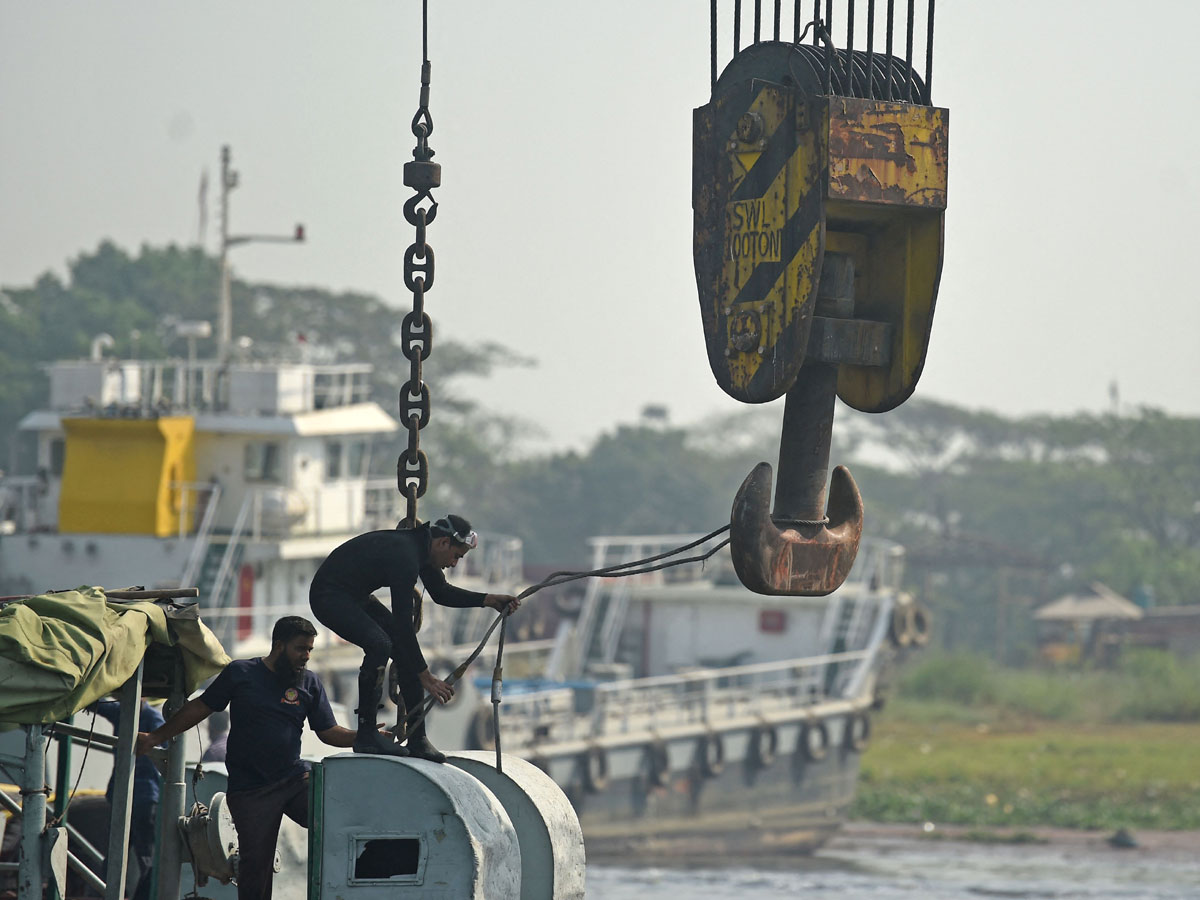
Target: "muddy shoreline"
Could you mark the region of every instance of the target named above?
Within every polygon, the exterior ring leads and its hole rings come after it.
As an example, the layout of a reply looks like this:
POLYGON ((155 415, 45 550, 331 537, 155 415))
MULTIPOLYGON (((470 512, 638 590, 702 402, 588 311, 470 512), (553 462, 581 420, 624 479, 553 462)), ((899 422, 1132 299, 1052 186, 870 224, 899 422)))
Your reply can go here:
POLYGON ((1100 855, 1138 860, 1155 859, 1191 860, 1200 858, 1200 830, 1128 830, 1133 846, 1115 838, 1115 831, 1031 826, 1018 828, 957 825, 934 825, 931 831, 922 823, 882 823, 856 821, 845 824, 830 837, 800 831, 782 836, 764 845, 761 839, 750 844, 731 839, 729 835, 711 835, 692 841, 657 841, 644 836, 623 841, 600 841, 588 846, 588 864, 635 867, 692 868, 723 868, 733 865, 772 869, 817 866, 824 857, 919 853, 928 852, 933 845, 962 844, 965 848, 1019 850, 1022 846, 1055 849, 1071 855, 1100 855))
POLYGON ((919 823, 906 824, 853 821, 845 824, 821 849, 828 851, 861 849, 865 845, 895 844, 926 844, 932 841, 948 841, 984 845, 1004 845, 1037 844, 1143 856, 1149 854, 1200 856, 1200 830, 1127 830, 1136 846, 1121 846, 1122 841, 1114 840, 1115 832, 1111 830, 1085 830, 1038 826, 1006 827, 935 825, 932 830, 919 823))

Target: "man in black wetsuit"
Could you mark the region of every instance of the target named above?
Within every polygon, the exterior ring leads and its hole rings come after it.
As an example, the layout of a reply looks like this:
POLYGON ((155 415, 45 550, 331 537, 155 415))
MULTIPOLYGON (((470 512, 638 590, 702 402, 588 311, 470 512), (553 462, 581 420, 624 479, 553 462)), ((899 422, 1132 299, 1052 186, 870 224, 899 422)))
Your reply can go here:
POLYGON ((333 550, 315 574, 310 589, 310 604, 315 617, 339 636, 363 648, 365 656, 359 675, 358 735, 352 748, 357 752, 420 757, 442 763, 446 758, 427 739, 424 720, 409 729, 407 749, 386 741, 379 733, 376 718, 382 696, 387 658, 395 659, 398 685, 407 710, 412 713, 420 708, 426 691, 443 704, 454 695, 451 686, 430 673, 416 637, 419 620, 419 595, 413 608, 417 577, 438 604, 459 608, 486 606, 510 613, 520 605, 512 595, 484 594, 455 587, 447 583, 442 570, 453 566, 479 542, 467 519, 452 515, 412 529, 373 531, 354 538, 333 550), (390 612, 371 593, 382 586, 390 588, 392 608, 390 612))

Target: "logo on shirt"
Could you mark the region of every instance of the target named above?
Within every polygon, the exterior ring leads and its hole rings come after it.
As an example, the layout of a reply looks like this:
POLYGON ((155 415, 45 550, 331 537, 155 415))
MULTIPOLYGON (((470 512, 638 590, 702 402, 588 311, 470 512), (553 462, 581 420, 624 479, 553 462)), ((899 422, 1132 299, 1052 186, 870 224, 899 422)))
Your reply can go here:
POLYGON ((288 687, 284 693, 281 702, 293 705, 300 705, 299 697, 299 693, 295 687, 288 687))

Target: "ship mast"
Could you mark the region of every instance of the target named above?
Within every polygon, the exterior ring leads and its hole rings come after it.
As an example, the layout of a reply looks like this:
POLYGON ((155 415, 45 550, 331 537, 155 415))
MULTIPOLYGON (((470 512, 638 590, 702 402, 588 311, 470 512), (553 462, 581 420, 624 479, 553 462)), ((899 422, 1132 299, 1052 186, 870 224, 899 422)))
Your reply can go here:
POLYGON ((228 252, 231 247, 251 242, 286 243, 298 243, 305 241, 305 230, 303 224, 297 224, 291 235, 229 235, 229 193, 239 185, 239 173, 231 168, 231 153, 228 145, 223 145, 221 151, 220 199, 220 279, 217 342, 217 358, 222 363, 228 362, 232 341, 232 309, 228 252))

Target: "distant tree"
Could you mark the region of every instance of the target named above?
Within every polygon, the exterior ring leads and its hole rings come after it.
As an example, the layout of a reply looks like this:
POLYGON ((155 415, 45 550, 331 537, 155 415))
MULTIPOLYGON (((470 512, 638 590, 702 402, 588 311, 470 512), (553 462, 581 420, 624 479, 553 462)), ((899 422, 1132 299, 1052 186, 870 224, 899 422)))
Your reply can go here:
MULTIPOLYGON (((864 497, 866 535, 892 538, 910 548, 910 584, 935 611, 946 642, 991 650, 998 627, 1020 631, 1012 606, 1020 597, 1044 600, 1095 579, 1126 595, 1151 591, 1162 604, 1200 601, 1200 420, 1144 409, 1125 414, 1009 417, 916 398, 888 414, 868 416, 841 409, 835 425, 831 462, 850 463, 864 497)), ((552 565, 587 565, 586 538, 599 534, 706 532, 728 522, 733 498, 745 475, 762 459, 776 465, 782 415, 780 404, 738 409, 688 427, 675 426, 663 407, 647 407, 638 420, 599 434, 587 451, 528 455, 524 439, 540 426, 487 411, 472 401, 470 379, 531 361, 495 344, 465 345, 435 331, 434 350, 423 371, 432 393, 433 415, 420 440, 431 461, 431 486, 419 509, 423 517, 459 508, 485 529, 521 536, 530 562, 552 565)), ((0 290, 0 425, 11 435, 20 417, 45 401, 46 380, 38 364, 86 353, 94 336, 107 331, 121 357, 184 353, 174 322, 215 317, 218 262, 197 248, 143 246, 135 256, 105 242, 69 262, 66 282, 48 273, 31 285, 0 290)), ((372 397, 393 414, 410 366, 400 351, 399 330, 404 311, 368 294, 249 282, 233 279, 234 333, 251 338, 247 358, 287 355, 321 361, 359 361, 373 364, 372 397)), ((374 470, 392 475, 404 431, 375 448, 374 470)))
MULTIPOLYGON (((181 320, 216 319, 220 261, 197 248, 143 246, 135 257, 106 240, 94 252, 81 254, 68 263, 69 280, 65 283, 52 274, 43 275, 31 287, 4 287, 0 299, 0 429, 12 435, 21 416, 47 401, 47 381, 38 364, 86 355, 93 339, 102 332, 114 338, 113 354, 124 358, 181 355, 186 351, 174 328, 181 320)), ((371 397, 396 416, 400 386, 409 378, 409 364, 400 351, 400 325, 405 312, 367 294, 244 282, 235 278, 231 285, 234 335, 251 338, 246 358, 310 357, 317 361, 357 361, 374 365, 371 397)), ((486 376, 499 367, 532 363, 497 344, 470 346, 435 334, 435 351, 426 363, 424 377, 433 392, 435 411, 427 436, 427 452, 436 457, 465 454, 472 441, 491 441, 495 431, 517 427, 497 418, 484 423, 468 393, 458 388, 463 377, 486 376)), ((379 471, 393 471, 401 440, 385 441, 372 456, 379 471)), ((211 357, 215 351, 214 338, 197 341, 199 354, 211 357)))

